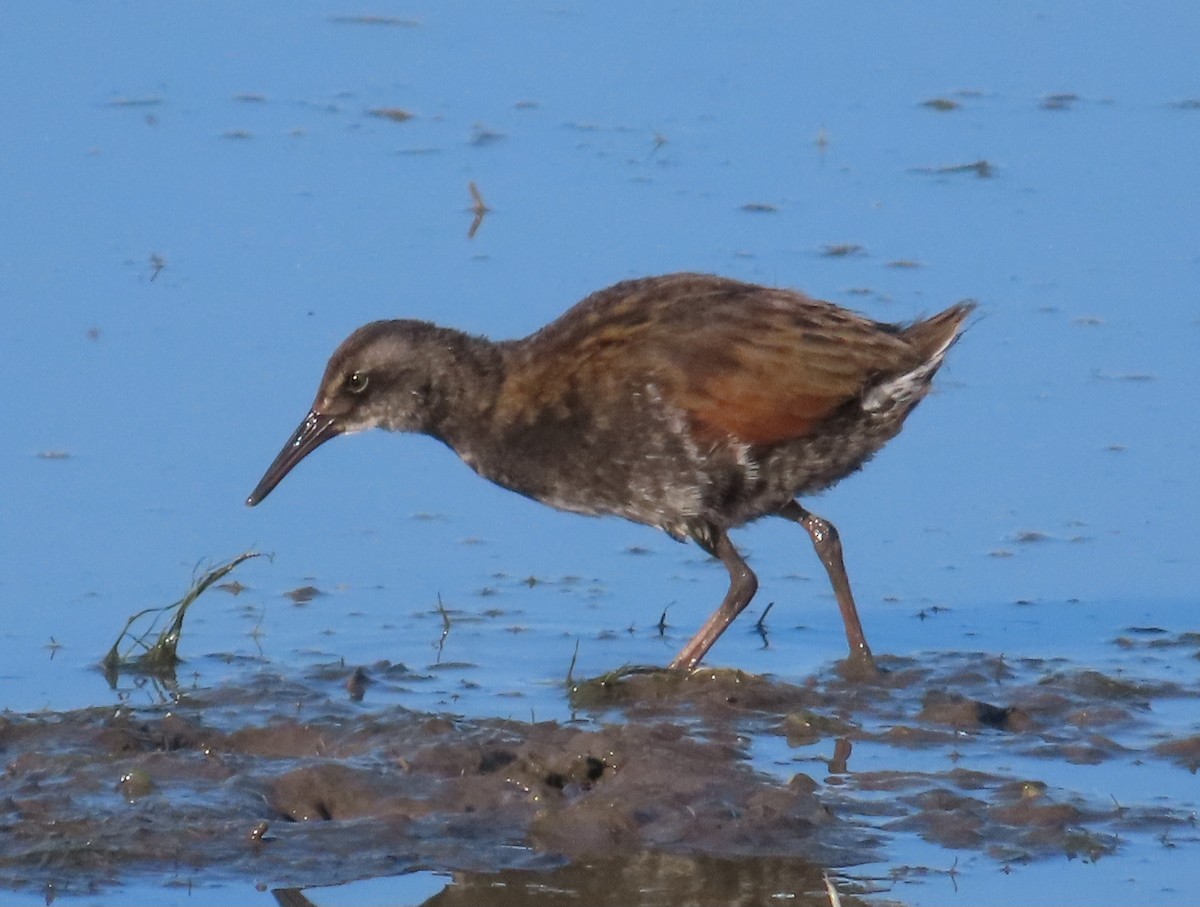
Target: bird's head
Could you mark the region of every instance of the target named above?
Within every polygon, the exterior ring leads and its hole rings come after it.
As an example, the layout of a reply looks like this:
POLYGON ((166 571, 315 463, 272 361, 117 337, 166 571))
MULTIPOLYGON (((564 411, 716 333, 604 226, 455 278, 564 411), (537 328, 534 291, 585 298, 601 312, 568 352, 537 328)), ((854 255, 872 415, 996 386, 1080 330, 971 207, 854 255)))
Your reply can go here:
POLYGON ((330 359, 310 410, 246 501, 250 507, 262 501, 297 463, 326 441, 338 435, 380 427, 396 431, 425 431, 428 426, 431 391, 439 360, 450 354, 445 344, 438 341, 443 330, 423 321, 377 321, 357 329, 340 345, 330 359))

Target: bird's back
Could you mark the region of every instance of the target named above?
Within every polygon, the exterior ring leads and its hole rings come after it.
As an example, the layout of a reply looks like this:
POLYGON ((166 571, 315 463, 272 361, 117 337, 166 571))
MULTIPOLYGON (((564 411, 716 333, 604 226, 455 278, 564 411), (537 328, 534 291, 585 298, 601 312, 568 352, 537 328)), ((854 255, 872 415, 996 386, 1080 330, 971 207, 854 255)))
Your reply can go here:
POLYGON ((618 514, 678 533, 683 522, 728 514, 732 525, 751 519, 805 491, 827 486, 856 468, 898 431, 904 417, 920 397, 970 309, 962 305, 908 327, 884 324, 794 291, 770 288, 709 275, 675 274, 623 282, 591 295, 534 335, 505 345, 505 376, 494 411, 496 436, 503 439, 503 464, 490 477, 519 491, 564 509, 618 514), (916 379, 903 387, 909 397, 872 423, 861 404, 874 389, 908 374, 916 379))
POLYGON ((908 328, 885 324, 791 290, 770 288, 710 275, 675 274, 623 282, 591 295, 542 330, 519 342, 511 362, 504 403, 514 411, 532 403, 551 406, 584 389, 616 391, 614 385, 653 382, 666 404, 683 410, 698 441, 733 437, 748 444, 767 444, 801 437, 842 404, 861 395, 876 377, 902 374, 929 360, 950 343, 970 307, 958 306, 908 328))

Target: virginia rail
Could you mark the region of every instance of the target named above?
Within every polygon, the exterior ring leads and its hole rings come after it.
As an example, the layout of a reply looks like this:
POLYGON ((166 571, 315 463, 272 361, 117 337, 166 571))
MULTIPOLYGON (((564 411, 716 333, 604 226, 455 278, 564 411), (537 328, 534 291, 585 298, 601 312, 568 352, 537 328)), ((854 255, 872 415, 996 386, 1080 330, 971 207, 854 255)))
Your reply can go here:
POLYGON ((670 664, 672 669, 694 668, 757 591, 757 577, 729 540, 728 530, 772 514, 805 527, 831 581, 845 627, 854 673, 873 674, 875 665, 853 599, 835 526, 802 507, 795 498, 823 490, 859 468, 901 429, 904 420, 925 394, 974 304, 964 302, 910 326, 881 323, 797 292, 707 275, 684 273, 625 281, 590 295, 548 326, 523 339, 498 342, 418 320, 371 322, 352 333, 331 356, 310 411, 246 501, 256 506, 303 457, 334 436, 375 427, 431 435, 452 448, 470 467, 488 480, 556 508, 590 515, 613 514, 661 529, 680 542, 690 539, 725 565, 731 581, 722 604, 670 664))

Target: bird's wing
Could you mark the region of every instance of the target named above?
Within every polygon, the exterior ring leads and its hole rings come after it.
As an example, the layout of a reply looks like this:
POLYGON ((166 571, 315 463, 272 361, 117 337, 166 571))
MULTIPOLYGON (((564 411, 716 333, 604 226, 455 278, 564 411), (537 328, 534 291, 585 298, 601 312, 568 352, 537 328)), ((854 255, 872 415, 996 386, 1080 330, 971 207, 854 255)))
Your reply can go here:
POLYGON ((908 363, 916 353, 898 330, 793 291, 772 289, 709 276, 680 274, 627 282, 594 294, 560 319, 524 342, 513 360, 505 395, 514 407, 536 401, 546 409, 562 404, 568 395, 653 383, 665 404, 685 414, 697 440, 767 444, 803 436, 837 408, 860 395, 872 377, 908 363))
POLYGON ((754 311, 758 306, 750 305, 724 325, 703 326, 671 336, 665 351, 675 364, 674 402, 688 414, 698 437, 715 441, 730 438, 754 446, 804 437, 842 405, 859 398, 873 376, 890 371, 913 354, 905 341, 850 313, 821 307, 806 312, 792 309, 754 311))

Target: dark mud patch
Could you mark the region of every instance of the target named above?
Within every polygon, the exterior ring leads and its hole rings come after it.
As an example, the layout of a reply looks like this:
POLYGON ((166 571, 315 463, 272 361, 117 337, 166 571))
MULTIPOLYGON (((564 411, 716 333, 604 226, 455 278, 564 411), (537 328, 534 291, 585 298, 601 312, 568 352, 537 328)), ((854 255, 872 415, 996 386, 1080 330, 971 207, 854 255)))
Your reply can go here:
MULTIPOLYGON (((1194 803, 1132 795, 1118 781, 1103 788, 1071 782, 1078 766, 1115 766, 1108 779, 1149 771, 1191 776, 1199 758, 1196 731, 1174 732, 1156 718, 1160 706, 1191 708, 1200 697, 1197 683, 1110 675, 1057 661, 1007 660, 982 654, 933 655, 915 659, 880 658, 884 673, 873 683, 848 682, 834 669, 796 684, 724 669, 701 671, 685 679, 659 672, 624 672, 573 686, 567 694, 577 717, 563 723, 464 718, 369 705, 375 689, 412 680, 377 670, 365 694, 346 691, 355 667, 285 677, 262 671, 236 685, 174 694, 171 702, 145 708, 119 707, 0 718, 0 886, 32 891, 91 892, 145 878, 224 880, 291 889, 428 870, 453 874, 453 882, 429 903, 467 903, 502 890, 510 903, 770 903, 779 897, 828 903, 826 873, 849 900, 937 870, 906 865, 885 879, 856 875, 854 866, 887 863, 889 850, 906 837, 946 850, 943 874, 961 855, 981 858, 997 869, 1056 859, 1095 861, 1148 840, 1197 841, 1194 803)), ((1151 651, 1177 655, 1189 641, 1151 651)))
POLYGON ((470 721, 411 713, 351 717, 340 707, 306 720, 282 717, 221 730, 205 717, 219 690, 200 702, 179 702, 160 710, 95 709, 50 716, 7 716, 0 727, 0 742, 7 764, 0 790, 0 881, 7 886, 79 893, 97 890, 149 870, 271 880, 272 886, 307 886, 434 867, 453 872, 555 871, 599 860, 638 887, 655 875, 659 885, 706 859, 717 877, 804 878, 806 885, 820 883, 819 867, 855 863, 871 852, 873 836, 833 816, 807 776, 785 783, 750 768, 737 739, 707 740, 667 721, 588 728, 546 722, 470 721))

